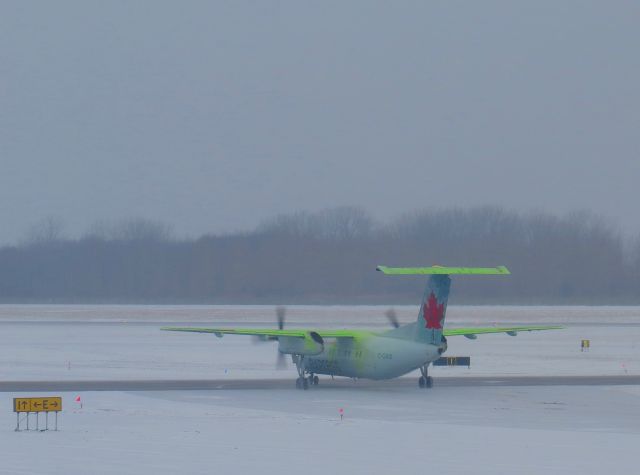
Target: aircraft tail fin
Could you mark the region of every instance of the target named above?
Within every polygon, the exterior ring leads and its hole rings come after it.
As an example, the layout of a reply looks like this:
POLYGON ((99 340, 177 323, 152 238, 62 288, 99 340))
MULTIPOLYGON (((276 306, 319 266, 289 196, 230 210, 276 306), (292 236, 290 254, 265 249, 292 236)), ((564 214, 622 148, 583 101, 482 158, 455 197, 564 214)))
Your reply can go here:
POLYGON ((451 282, 449 275, 431 275, 428 281, 424 292, 422 298, 417 320, 417 327, 416 338, 421 341, 433 344, 440 344, 442 340, 442 333, 444 326, 451 282))
POLYGON ((445 267, 438 266, 409 268, 392 268, 378 265, 377 270, 389 275, 430 275, 422 299, 416 324, 415 339, 419 341, 436 345, 441 345, 444 341, 443 332, 451 282, 450 275, 506 275, 510 274, 509 270, 503 266, 489 268, 445 267))

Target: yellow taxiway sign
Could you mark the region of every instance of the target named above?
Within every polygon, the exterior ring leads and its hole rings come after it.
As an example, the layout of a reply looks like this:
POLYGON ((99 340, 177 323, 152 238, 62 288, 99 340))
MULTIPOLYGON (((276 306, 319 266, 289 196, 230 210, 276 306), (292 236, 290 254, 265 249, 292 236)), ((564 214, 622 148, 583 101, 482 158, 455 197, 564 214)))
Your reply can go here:
POLYGON ((14 412, 57 412, 62 410, 62 397, 37 397, 35 398, 14 398, 14 412))

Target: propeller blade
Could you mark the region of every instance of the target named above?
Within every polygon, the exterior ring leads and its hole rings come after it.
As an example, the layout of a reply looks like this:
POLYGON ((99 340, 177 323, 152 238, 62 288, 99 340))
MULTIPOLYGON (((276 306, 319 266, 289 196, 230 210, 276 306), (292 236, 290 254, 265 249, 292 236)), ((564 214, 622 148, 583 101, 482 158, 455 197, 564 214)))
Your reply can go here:
POLYGON ((393 308, 389 308, 385 313, 386 316, 389 321, 394 328, 398 328, 400 326, 395 309, 393 308))
MULTIPOLYGON (((286 307, 282 306, 276 306, 276 313, 278 329, 281 330, 284 328, 284 325, 286 313, 286 307)), ((288 368, 287 362, 286 355, 278 351, 277 354, 276 369, 281 370, 288 368)))
POLYGON ((284 324, 286 312, 286 307, 282 306, 278 306, 277 308, 276 306, 276 312, 278 327, 278 329, 282 330, 284 328, 284 324))
POLYGON ((276 369, 281 370, 287 369, 287 364, 286 355, 278 351, 277 355, 276 368, 276 369))

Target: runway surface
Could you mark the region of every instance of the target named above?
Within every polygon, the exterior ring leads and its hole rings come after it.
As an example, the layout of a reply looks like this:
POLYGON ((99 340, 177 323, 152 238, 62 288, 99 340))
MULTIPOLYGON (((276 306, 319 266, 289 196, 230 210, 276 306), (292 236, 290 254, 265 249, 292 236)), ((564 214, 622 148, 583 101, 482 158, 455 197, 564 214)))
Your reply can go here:
MULTIPOLYGON (((290 389, 294 388, 295 382, 294 377, 285 379, 247 379, 241 380, 207 379, 117 380, 35 381, 0 381, 0 392, 53 391, 71 392, 76 391, 159 391, 182 390, 259 390, 290 389)), ((622 375, 618 376, 524 376, 502 377, 434 377, 434 387, 483 387, 536 386, 597 386, 640 385, 640 375, 622 375)), ((349 388, 368 389, 370 390, 417 386, 416 379, 407 377, 384 381, 354 380, 343 378, 332 379, 326 377, 321 379, 320 384, 316 389, 349 388)))

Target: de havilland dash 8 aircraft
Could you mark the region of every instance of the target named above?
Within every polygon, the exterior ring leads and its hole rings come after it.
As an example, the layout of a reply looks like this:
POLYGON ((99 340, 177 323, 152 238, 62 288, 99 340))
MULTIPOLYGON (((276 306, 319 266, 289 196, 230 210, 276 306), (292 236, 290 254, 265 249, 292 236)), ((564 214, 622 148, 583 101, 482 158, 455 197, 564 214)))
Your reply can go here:
POLYGON ((504 266, 484 268, 438 266, 406 268, 378 266, 377 270, 388 275, 430 275, 419 310, 417 321, 401 326, 392 318, 395 328, 381 332, 342 329, 332 330, 310 329, 283 329, 283 311, 278 316, 279 329, 181 328, 167 327, 162 330, 189 332, 212 333, 219 337, 226 334, 249 335, 266 341, 277 340, 279 357, 290 354, 299 374, 295 386, 300 389, 308 389, 310 385, 318 385, 318 374, 379 380, 399 377, 419 368, 422 374, 418 382, 421 388, 431 387, 433 383, 432 377, 428 375, 428 365, 440 358, 447 349, 447 337, 460 336, 475 339, 479 334, 504 333, 514 336, 521 331, 549 330, 563 328, 559 326, 533 326, 444 329, 444 324, 451 282, 450 275, 509 275, 509 270, 504 266))

